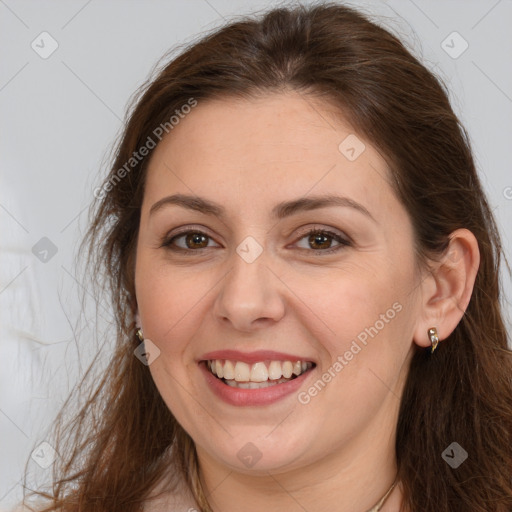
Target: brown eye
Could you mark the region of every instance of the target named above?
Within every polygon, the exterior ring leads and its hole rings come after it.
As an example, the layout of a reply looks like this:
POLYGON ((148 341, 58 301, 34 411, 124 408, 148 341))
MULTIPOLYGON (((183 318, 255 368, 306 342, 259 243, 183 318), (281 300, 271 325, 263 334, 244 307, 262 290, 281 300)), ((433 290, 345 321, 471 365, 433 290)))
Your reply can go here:
POLYGON ((162 246, 173 251, 179 251, 190 254, 196 252, 201 249, 206 249, 214 247, 208 244, 213 240, 208 235, 200 231, 186 231, 172 237, 163 241, 162 246))
POLYGON ((192 232, 185 235, 185 243, 187 247, 192 249, 199 248, 205 248, 208 244, 208 237, 201 233, 196 233, 192 232))
POLYGON ((308 241, 312 248, 317 249, 329 249, 332 242, 332 237, 328 235, 321 233, 315 233, 310 235, 308 241))
POLYGON ((305 233, 299 240, 300 243, 303 239, 305 242, 305 246, 299 243, 299 247, 304 250, 308 250, 319 255, 331 253, 338 251, 352 244, 348 239, 343 238, 341 235, 327 230, 312 229, 305 233), (337 244, 332 246, 334 240, 337 244))

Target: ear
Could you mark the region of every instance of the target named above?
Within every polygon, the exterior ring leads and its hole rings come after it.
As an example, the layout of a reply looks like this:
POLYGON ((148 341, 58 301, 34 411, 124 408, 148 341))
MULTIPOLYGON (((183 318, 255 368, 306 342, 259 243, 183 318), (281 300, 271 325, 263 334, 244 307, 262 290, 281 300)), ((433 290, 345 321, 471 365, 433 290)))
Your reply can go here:
POLYGON ((428 328, 436 327, 440 341, 447 338, 454 330, 460 321, 470 301, 480 261, 480 254, 477 241, 472 232, 466 229, 458 229, 451 233, 448 246, 440 261, 431 262, 430 274, 421 282, 421 303, 422 314, 417 323, 413 337, 416 344, 423 347, 427 347, 431 344, 428 334, 428 328))
POLYGON ((141 323, 140 318, 137 301, 135 297, 133 296, 132 296, 129 301, 129 305, 130 307, 131 313, 133 316, 136 328, 141 328, 141 323))
POLYGON ((134 319, 136 328, 141 328, 141 323, 140 316, 136 299, 131 299, 130 304, 131 309, 134 319))

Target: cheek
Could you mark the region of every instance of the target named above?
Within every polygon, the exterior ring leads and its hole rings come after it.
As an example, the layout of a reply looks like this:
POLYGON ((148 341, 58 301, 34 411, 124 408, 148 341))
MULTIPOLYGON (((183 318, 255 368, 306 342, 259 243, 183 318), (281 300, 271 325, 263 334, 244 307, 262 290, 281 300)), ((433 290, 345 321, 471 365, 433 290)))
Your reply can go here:
POLYGON ((332 357, 349 349, 352 341, 358 339, 363 343, 379 334, 382 338, 395 331, 402 322, 405 295, 404 291, 413 275, 409 276, 405 265, 400 272, 397 266, 383 265, 352 264, 343 268, 331 269, 322 275, 304 274, 288 274, 287 281, 293 284, 293 293, 303 302, 302 311, 308 311, 310 322, 309 329, 316 334, 332 357))
POLYGON ((162 352, 172 352, 181 351, 186 341, 199 326, 197 316, 202 310, 214 285, 214 281, 210 284, 207 273, 173 268, 169 265, 157 263, 152 259, 143 255, 137 262, 136 275, 136 291, 138 307, 145 335, 158 345, 162 352))
POLYGON ((378 374, 385 383, 393 380, 408 351, 412 337, 412 324, 410 320, 410 308, 402 291, 403 287, 397 279, 393 280, 388 277, 377 280, 365 280, 349 278, 332 281, 330 292, 311 296, 311 308, 319 312, 320 321, 316 318, 316 325, 325 335, 318 336, 318 340, 327 354, 327 358, 323 363, 322 371, 343 376, 335 381, 342 386, 344 399, 356 406, 363 389, 382 386, 372 375, 370 370, 378 374))

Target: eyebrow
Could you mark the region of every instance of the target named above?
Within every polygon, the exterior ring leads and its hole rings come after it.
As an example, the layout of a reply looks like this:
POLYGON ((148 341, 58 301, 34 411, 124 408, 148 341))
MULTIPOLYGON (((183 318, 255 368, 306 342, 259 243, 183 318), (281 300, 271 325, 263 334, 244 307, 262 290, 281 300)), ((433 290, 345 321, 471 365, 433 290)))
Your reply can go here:
MULTIPOLYGON (((348 207, 358 211, 376 222, 375 218, 371 214, 364 206, 350 198, 332 195, 320 195, 316 196, 305 197, 279 203, 273 208, 271 214, 273 218, 282 219, 296 214, 303 211, 308 211, 326 207, 338 206, 339 207, 348 207)), ((182 194, 177 194, 165 197, 154 203, 150 209, 149 215, 153 214, 164 207, 170 205, 175 205, 209 215, 215 216, 221 218, 225 218, 226 214, 225 208, 219 204, 201 197, 182 194)))

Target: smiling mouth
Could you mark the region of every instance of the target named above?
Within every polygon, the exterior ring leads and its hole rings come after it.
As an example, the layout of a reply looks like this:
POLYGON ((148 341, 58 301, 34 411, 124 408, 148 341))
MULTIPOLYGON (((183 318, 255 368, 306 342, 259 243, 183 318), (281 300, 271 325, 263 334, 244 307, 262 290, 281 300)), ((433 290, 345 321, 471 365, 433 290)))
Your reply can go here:
POLYGON ((310 361, 288 361, 270 360, 257 362, 252 365, 241 361, 225 360, 216 359, 205 361, 206 366, 211 373, 225 384, 231 387, 243 389, 259 389, 289 382, 312 369, 317 365, 310 361))

